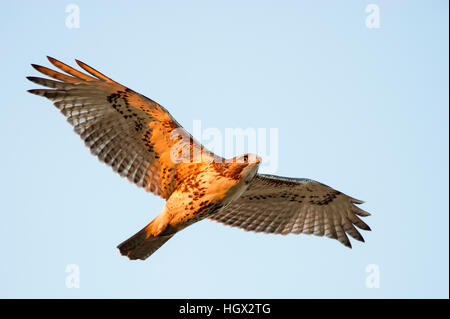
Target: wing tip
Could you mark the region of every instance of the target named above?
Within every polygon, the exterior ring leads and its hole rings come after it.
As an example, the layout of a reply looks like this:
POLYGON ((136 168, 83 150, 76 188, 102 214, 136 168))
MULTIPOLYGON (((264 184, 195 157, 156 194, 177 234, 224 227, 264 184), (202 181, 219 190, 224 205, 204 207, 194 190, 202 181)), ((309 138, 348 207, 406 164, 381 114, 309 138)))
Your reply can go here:
POLYGON ((365 240, 362 235, 358 232, 358 235, 354 236, 351 235, 354 239, 363 243, 365 243, 365 240))
POLYGON ((354 204, 361 205, 359 204, 364 204, 365 202, 365 201, 351 197, 347 195, 349 197, 350 197, 351 202, 354 204))
POLYGON ((110 78, 103 74, 97 70, 91 67, 85 63, 77 59, 75 59, 75 61, 78 65, 79 66, 87 72, 95 77, 100 80, 107 81, 105 82, 117 83, 110 78))
POLYGON ((27 92, 32 94, 41 96, 42 94, 41 89, 30 89, 28 90, 27 91, 27 92))
POLYGON ((351 240, 348 240, 344 242, 341 241, 342 244, 346 247, 350 249, 352 249, 352 245, 350 241, 351 240))
POLYGON ((84 69, 84 67, 82 66, 89 67, 87 64, 77 59, 74 59, 77 64, 84 69))
POLYGON ((46 56, 46 57, 51 64, 59 68, 61 68, 61 65, 65 65, 64 63, 60 61, 55 58, 48 56, 46 56))
POLYGON ((37 64, 32 63, 31 66, 35 69, 39 71, 42 67, 43 69, 43 67, 37 64))

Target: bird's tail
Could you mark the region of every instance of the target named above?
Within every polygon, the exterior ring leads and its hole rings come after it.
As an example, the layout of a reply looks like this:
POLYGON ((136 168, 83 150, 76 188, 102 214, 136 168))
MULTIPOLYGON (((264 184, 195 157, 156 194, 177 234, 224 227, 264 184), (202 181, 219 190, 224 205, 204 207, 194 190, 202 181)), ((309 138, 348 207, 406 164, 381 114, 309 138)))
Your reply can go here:
POLYGON ((152 224, 150 224, 144 228, 140 231, 128 239, 117 246, 117 247, 122 255, 127 256, 130 260, 134 260, 139 259, 144 260, 150 256, 171 238, 176 234, 164 232, 156 236, 150 235, 149 237, 148 231, 148 227, 152 224))

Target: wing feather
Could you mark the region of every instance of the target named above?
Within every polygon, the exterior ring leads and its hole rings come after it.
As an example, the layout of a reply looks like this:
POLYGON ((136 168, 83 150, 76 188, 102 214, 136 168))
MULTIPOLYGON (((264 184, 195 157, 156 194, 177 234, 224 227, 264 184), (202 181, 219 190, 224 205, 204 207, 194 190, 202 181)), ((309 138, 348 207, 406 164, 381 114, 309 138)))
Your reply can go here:
POLYGON ((69 66, 65 64, 58 60, 51 57, 47 57, 50 62, 55 66, 69 74, 78 78, 88 81, 96 80, 96 79, 69 66))

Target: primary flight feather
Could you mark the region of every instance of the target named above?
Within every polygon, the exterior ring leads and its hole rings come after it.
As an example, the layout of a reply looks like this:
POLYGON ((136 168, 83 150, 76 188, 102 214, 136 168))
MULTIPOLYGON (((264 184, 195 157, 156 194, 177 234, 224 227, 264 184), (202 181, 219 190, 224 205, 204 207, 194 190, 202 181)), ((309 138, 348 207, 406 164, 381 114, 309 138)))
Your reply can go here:
POLYGON ((81 61, 75 61, 88 75, 48 56, 49 61, 66 74, 38 65, 31 65, 38 71, 52 78, 26 77, 31 81, 50 89, 33 89, 28 92, 50 99, 66 118, 94 154, 118 173, 140 187, 165 199, 166 203, 161 213, 139 232, 118 246, 121 253, 131 259, 146 259, 175 234, 186 227, 205 218, 250 231, 281 234, 296 233, 312 234, 336 239, 346 246, 351 247, 347 234, 359 241, 364 241, 357 228, 371 230, 358 216, 370 215, 355 205, 363 203, 314 180, 281 177, 256 173, 261 160, 257 155, 246 154, 230 159, 225 159, 207 150, 176 122, 166 109, 152 100, 114 81, 81 61))

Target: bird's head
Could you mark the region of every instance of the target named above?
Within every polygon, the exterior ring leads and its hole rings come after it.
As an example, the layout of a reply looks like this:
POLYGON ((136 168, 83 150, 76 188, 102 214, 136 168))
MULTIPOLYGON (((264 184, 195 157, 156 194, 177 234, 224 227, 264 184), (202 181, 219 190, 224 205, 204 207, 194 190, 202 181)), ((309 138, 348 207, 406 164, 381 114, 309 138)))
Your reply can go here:
POLYGON ((232 157, 232 162, 235 163, 247 164, 248 166, 252 166, 260 164, 261 160, 262 159, 258 156, 254 154, 250 154, 248 153, 246 154, 240 155, 233 158, 232 157))
POLYGON ((259 156, 252 154, 245 154, 243 155, 237 156, 231 159, 231 164, 236 170, 236 172, 239 172, 239 177, 245 179, 245 181, 251 181, 256 174, 260 163, 261 163, 261 159, 259 156))

